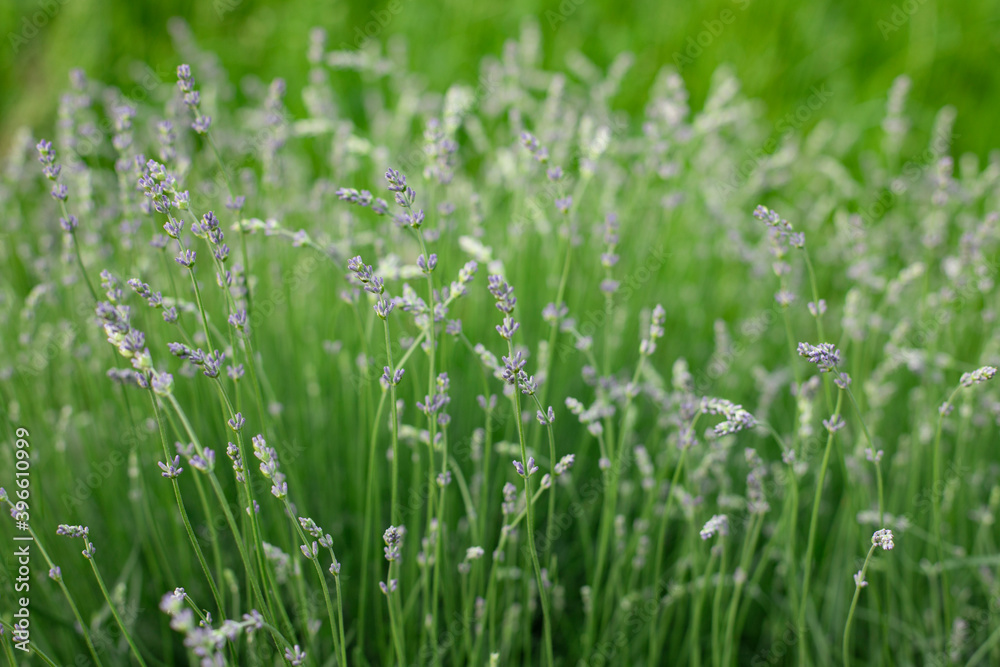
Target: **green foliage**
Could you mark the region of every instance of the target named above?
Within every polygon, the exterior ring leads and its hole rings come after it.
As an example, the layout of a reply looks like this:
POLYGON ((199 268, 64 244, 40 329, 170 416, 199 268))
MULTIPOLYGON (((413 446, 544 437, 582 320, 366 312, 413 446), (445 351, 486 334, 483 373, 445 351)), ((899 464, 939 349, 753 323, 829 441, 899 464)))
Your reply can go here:
MULTIPOLYGON (((838 5, 788 6, 778 22, 757 4, 684 7, 588 4, 533 8, 537 21, 520 22, 524 7, 463 13, 458 7, 337 8, 335 18, 254 3, 191 6, 196 31, 172 21, 173 46, 133 29, 123 41, 102 40, 84 1, 67 4, 27 49, 45 50, 42 68, 64 75, 75 38, 88 45, 72 63, 93 63, 111 82, 75 77, 52 124, 12 133, 0 185, 0 407, 4 425, 0 481, 22 516, 0 520, 2 651, 18 664, 196 664, 201 622, 237 637, 217 650, 228 664, 342 664, 611 664, 878 664, 988 664, 1000 661, 995 514, 1000 504, 1000 471, 993 462, 1000 397, 989 381, 1000 358, 996 303, 999 163, 986 142, 992 118, 961 106, 971 92, 933 79, 944 56, 914 57, 914 80, 859 68, 831 71, 827 60, 896 51, 891 41, 930 30, 944 45, 978 6, 919 5, 885 41, 850 28, 862 19, 838 5), (15 537, 31 534, 29 605, 11 599, 19 575, 15 537), (716 21, 699 57, 656 31, 698 35, 700 21, 716 21), (30 609, 32 654, 23 658, 10 635, 20 606, 30 609), (386 27, 361 50, 339 47, 371 15, 386 27), (186 104, 174 83, 179 62, 190 63, 199 99, 186 104), (61 172, 42 175, 35 144, 51 138, 61 172), (387 168, 401 170, 412 190, 387 191, 387 168), (58 40, 72 12, 90 34, 58 40), (581 37, 601 29, 607 39, 574 56, 581 37), (311 26, 337 20, 324 45, 311 26), (150 61, 153 70, 132 69, 121 54, 150 61), (66 185, 65 203, 48 193, 66 185)), ((38 92, 3 108, 7 119, 45 106, 66 88, 42 77, 38 92)), ((124 27, 164 24, 163 8, 142 4, 109 14, 124 27)))

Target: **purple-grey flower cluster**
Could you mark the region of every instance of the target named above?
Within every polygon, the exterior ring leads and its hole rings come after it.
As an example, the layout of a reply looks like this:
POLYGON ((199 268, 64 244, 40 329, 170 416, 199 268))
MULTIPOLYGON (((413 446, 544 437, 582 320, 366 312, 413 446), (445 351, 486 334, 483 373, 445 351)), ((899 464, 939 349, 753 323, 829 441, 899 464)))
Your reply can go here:
POLYGON ((225 353, 215 350, 210 353, 205 353, 201 348, 193 349, 182 343, 172 342, 167 345, 171 353, 180 359, 188 361, 194 365, 202 368, 204 376, 214 379, 218 378, 223 364, 226 357, 225 353))
POLYGON ((367 190, 357 190, 353 188, 342 188, 336 190, 336 194, 339 199, 350 202, 362 207, 370 207, 375 214, 380 215, 385 215, 388 211, 388 204, 384 199, 375 197, 367 190))
POLYGON ((872 544, 880 547, 884 550, 890 550, 894 548, 893 534, 890 529, 880 529, 873 534, 872 539, 872 544))
POLYGON ((96 552, 96 548, 89 539, 89 527, 77 525, 59 524, 55 534, 66 536, 72 538, 79 538, 83 539, 85 546, 82 552, 83 556, 88 559, 92 559, 96 552))
POLYGON ((401 556, 402 543, 405 532, 403 525, 398 527, 390 525, 385 531, 383 535, 385 559, 391 563, 399 560, 401 556))
POLYGON ((728 535, 728 519, 726 515, 713 515, 704 525, 699 533, 702 540, 707 540, 717 534, 725 536, 728 535))
POLYGON ((163 595, 159 605, 160 610, 170 618, 170 628, 184 636, 184 646, 201 659, 199 664, 208 667, 225 664, 227 644, 235 643, 241 634, 245 634, 249 641, 253 641, 254 634, 264 629, 264 617, 255 609, 243 615, 240 621, 226 619, 217 627, 213 627, 210 613, 199 621, 192 608, 193 604, 183 588, 178 588, 163 595), (192 606, 185 606, 186 601, 192 606))
POLYGON ((385 177, 388 183, 388 189, 395 194, 395 202, 403 209, 403 213, 396 216, 396 221, 399 225, 408 227, 419 230, 424 220, 424 210, 414 210, 415 196, 414 190, 407 184, 405 175, 391 168, 386 171, 385 177))
MULTIPOLYGON (((68 189, 66 185, 60 182, 61 165, 56 162, 56 152, 51 142, 42 139, 36 146, 39 156, 39 160, 43 166, 43 173, 46 178, 53 183, 51 195, 55 200, 65 203, 68 198, 68 189)), ((73 232, 78 225, 77 217, 70 215, 60 218, 60 226, 67 232, 73 232)))
POLYGON ((360 256, 355 256, 348 261, 348 268, 359 283, 363 286, 364 290, 374 295, 377 300, 373 307, 375 312, 384 321, 394 308, 394 302, 385 297, 384 280, 380 277, 375 275, 371 265, 365 265, 360 256))
POLYGON ((834 344, 830 343, 820 343, 818 346, 803 342, 799 342, 797 350, 799 355, 805 358, 811 363, 815 364, 820 372, 830 372, 836 369, 841 363, 841 354, 834 344))
POLYGON ((179 89, 183 94, 183 103, 194 113, 195 119, 190 126, 199 134, 207 134, 212 122, 211 117, 203 114, 200 108, 200 93, 194 89, 195 82, 189 65, 183 64, 178 66, 177 71, 178 80, 177 85, 179 89))
POLYGON ((260 462, 259 468, 264 477, 272 482, 271 494, 280 500, 287 497, 288 489, 284 474, 280 471, 276 451, 267 445, 263 436, 259 434, 252 437, 252 442, 255 456, 260 462))
POLYGON ((960 377, 960 385, 964 387, 970 387, 976 384, 981 384, 994 378, 997 372, 997 368, 990 366, 984 366, 974 371, 965 373, 960 377))
POLYGON ((717 436, 733 434, 742 430, 754 428, 757 424, 755 418, 741 406, 724 399, 705 397, 701 399, 701 411, 706 414, 714 415, 721 414, 726 418, 714 427, 714 431, 717 436))

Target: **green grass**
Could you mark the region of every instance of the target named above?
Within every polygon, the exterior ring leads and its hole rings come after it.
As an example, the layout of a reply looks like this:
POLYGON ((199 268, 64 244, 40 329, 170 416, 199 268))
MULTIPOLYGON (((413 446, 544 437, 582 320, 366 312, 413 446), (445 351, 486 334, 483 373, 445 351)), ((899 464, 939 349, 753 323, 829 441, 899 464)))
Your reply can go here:
MULTIPOLYGON (((16 503, 17 471, 29 465, 31 655, 20 654, 11 639, 23 525, 0 520, 2 653, 10 664, 196 664, 197 619, 218 631, 225 618, 238 638, 218 651, 225 664, 273 664, 305 650, 305 664, 860 664, 991 664, 1000 660, 997 600, 997 389, 962 377, 996 361, 997 177, 990 116, 962 105, 979 92, 958 82, 976 67, 972 44, 946 84, 934 77, 948 49, 911 55, 913 89, 883 125, 892 75, 864 70, 849 58, 892 48, 833 4, 766 17, 754 3, 678 78, 663 69, 675 47, 655 34, 658 21, 677 32, 720 15, 722 4, 676 22, 637 7, 590 52, 598 69, 564 75, 563 56, 606 21, 612 7, 584 3, 563 23, 550 27, 543 6, 490 18, 404 4, 357 68, 308 64, 308 28, 329 19, 246 3, 176 52, 158 37, 111 42, 90 31, 78 58, 120 85, 129 80, 122 54, 163 64, 162 85, 117 90, 92 76, 85 89, 91 101, 10 138, 0 189, 0 394, 5 434, 0 452, 0 483, 16 503), (180 241, 153 247, 168 216, 145 207, 138 169, 115 160, 140 153, 161 162, 190 197, 180 241), (835 343, 853 382, 843 389, 795 351, 800 343, 835 343), (174 84, 178 63, 190 62, 211 131, 197 135, 174 84), (64 206, 50 198, 33 145, 52 139, 70 196, 64 206), (220 220, 236 290, 218 288, 218 244, 191 228, 210 209, 220 220), (383 297, 403 298, 383 320, 357 278, 356 255, 385 281, 383 297), (96 303, 129 306, 128 328, 146 334, 140 345, 95 321, 96 303), (227 354, 217 379, 170 351, 177 343, 227 354), (805 241, 799 249, 752 214, 759 203, 777 211, 805 241), (534 393, 508 391, 501 358, 519 353, 534 393), (173 325, 124 282, 142 280, 179 311, 173 325), (388 215, 338 198, 337 188, 367 189, 388 202, 388 215), (498 335, 505 281, 513 290, 518 328, 509 342, 498 335), (106 371, 133 367, 158 379, 155 391, 113 382, 106 371), (127 143, 109 120, 124 94, 137 107, 127 143), (402 170, 415 192, 398 207, 383 176, 389 167, 402 170), (505 48, 501 35, 527 13, 541 22, 505 48), (224 47, 237 22, 259 38, 249 50, 224 47), (161 159, 157 121, 174 121, 174 154, 161 159), (479 264, 463 295, 444 293, 471 259, 479 264), (399 559, 384 559, 391 526, 405 525, 399 559), (432 327, 421 304, 448 302, 448 313, 432 327), (893 550, 876 549, 871 535, 883 527, 894 532, 893 550), (394 35, 408 35, 410 55, 381 48, 394 35), (88 526, 85 540, 55 534, 62 524, 88 526), (719 514, 729 530, 702 539, 701 530, 719 514), (530 457, 540 470, 524 480, 511 465, 530 457), (378 382, 385 366, 406 371, 391 387, 378 382), (191 271, 173 260, 183 248, 198 251, 191 271), (426 213, 421 225, 394 224, 393 215, 426 213), (612 55, 626 47, 636 53, 631 71, 612 55), (567 305, 555 326, 544 311, 554 301, 567 305), (275 75, 287 79, 287 96, 267 92, 275 75), (247 196, 240 214, 225 208, 230 194, 247 196), (250 326, 238 329, 226 320, 245 308, 250 326), (80 226, 68 235, 58 222, 72 213, 80 226), (432 252, 438 263, 429 274, 417 267, 432 252), (813 34, 837 47, 821 57, 813 34), (563 475, 554 466, 569 453, 576 459, 563 475), (230 379, 226 364, 242 364, 242 378, 230 379), (176 453, 181 475, 164 478, 176 453), (713 430, 723 419, 747 428, 713 430), (534 418, 553 406, 552 425, 534 418)), ((985 30, 990 18, 926 3, 890 41, 930 31, 945 45, 956 29, 985 30)), ((99 24, 83 4, 70 5, 30 47, 65 81, 70 11, 99 24)), ((25 77, 25 95, 2 108, 8 125, 57 98, 64 86, 25 77)), ((365 12, 345 8, 326 50, 334 49, 365 12)), ((125 10, 108 14, 124 25, 162 25, 164 16, 131 16, 125 10)))

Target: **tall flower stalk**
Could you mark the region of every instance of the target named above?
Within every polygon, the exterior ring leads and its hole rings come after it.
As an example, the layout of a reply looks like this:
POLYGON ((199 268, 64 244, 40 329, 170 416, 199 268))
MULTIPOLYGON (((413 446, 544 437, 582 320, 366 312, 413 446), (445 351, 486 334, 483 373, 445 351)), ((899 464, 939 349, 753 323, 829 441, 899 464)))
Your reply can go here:
POLYGON ((511 398, 520 447, 521 459, 513 462, 514 469, 523 481, 526 503, 528 546, 542 608, 544 631, 543 635, 545 663, 551 667, 554 663, 548 592, 544 583, 534 537, 535 523, 530 478, 538 470, 533 457, 528 457, 523 422, 521 417, 520 392, 527 394, 534 393, 536 386, 534 380, 523 370, 526 362, 520 352, 514 353, 513 336, 520 326, 512 316, 516 302, 513 289, 500 275, 490 275, 489 280, 489 291, 493 295, 497 309, 504 314, 502 323, 496 326, 498 333, 507 343, 508 355, 503 357, 503 379, 511 388, 511 398))
MULTIPOLYGON (((812 573, 812 561, 817 531, 822 493, 835 433, 846 425, 840 413, 842 403, 847 384, 846 374, 841 374, 835 381, 840 389, 833 414, 829 419, 823 422, 828 434, 821 466, 817 479, 803 568, 803 580, 796 626, 799 638, 799 663, 806 666, 808 652, 805 631, 806 612, 809 600, 808 596, 812 573)), ((821 373, 836 371, 841 361, 840 351, 831 343, 823 343, 817 346, 801 342, 798 347, 799 354, 815 365, 821 373)))

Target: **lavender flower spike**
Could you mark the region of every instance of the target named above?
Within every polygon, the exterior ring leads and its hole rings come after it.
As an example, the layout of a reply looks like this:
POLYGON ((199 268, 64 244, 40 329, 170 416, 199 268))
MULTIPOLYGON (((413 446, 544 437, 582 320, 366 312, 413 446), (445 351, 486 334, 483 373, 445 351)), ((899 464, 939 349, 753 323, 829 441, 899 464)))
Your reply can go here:
POLYGON ((723 535, 728 535, 728 519, 726 515, 713 515, 705 524, 700 533, 701 540, 707 540, 716 534, 723 535))
POLYGON ((890 550, 894 548, 893 535, 891 529, 882 529, 875 532, 872 537, 872 544, 880 546, 884 550, 890 550))
POLYGON ((394 526, 390 526, 383 534, 383 538, 385 546, 384 551, 386 560, 390 562, 398 560, 401 554, 401 544, 403 535, 405 531, 402 526, 398 527, 394 526))
POLYGON ((980 384, 992 379, 997 374, 997 368, 990 366, 984 366, 970 373, 965 373, 961 376, 960 383, 962 387, 970 387, 976 384, 980 384))
POLYGON ((529 456, 527 462, 527 467, 519 461, 513 461, 513 464, 518 475, 522 477, 529 477, 533 474, 538 471, 538 467, 535 464, 534 458, 529 456))
POLYGON ((182 473, 183 468, 179 466, 179 455, 176 455, 171 463, 166 464, 162 462, 158 462, 158 465, 162 471, 162 476, 169 479, 175 479, 182 473))
POLYGON ((840 352, 833 343, 821 343, 816 346, 804 342, 800 342, 797 349, 799 355, 805 358, 811 363, 816 364, 820 372, 829 372, 835 369, 841 363, 841 357, 840 352))

